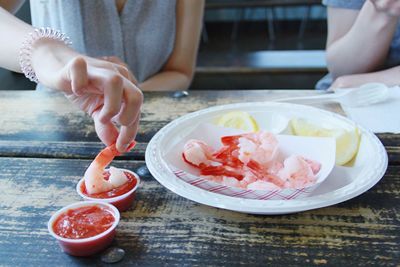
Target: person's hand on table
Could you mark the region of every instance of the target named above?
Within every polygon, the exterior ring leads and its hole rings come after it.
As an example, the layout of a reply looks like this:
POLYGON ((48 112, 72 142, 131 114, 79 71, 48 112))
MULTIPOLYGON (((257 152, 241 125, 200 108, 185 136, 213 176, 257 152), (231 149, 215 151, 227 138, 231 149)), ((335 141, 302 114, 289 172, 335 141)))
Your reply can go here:
POLYGON ((375 7, 377 11, 383 12, 391 16, 400 16, 400 1, 396 0, 370 0, 373 4, 375 7))
POLYGON ((67 98, 81 109, 91 115, 94 121, 96 132, 103 143, 110 145, 116 142, 117 148, 120 152, 125 152, 130 143, 134 140, 137 132, 140 114, 140 108, 143 101, 143 97, 142 93, 129 76, 126 67, 103 60, 93 58, 82 55, 62 44, 49 40, 44 39, 36 42, 32 56, 32 62, 33 68, 40 82, 45 86, 63 91, 67 98), (114 123, 120 125, 119 131, 114 123))
POLYGON ((359 76, 357 75, 346 75, 344 76, 338 77, 332 84, 328 90, 333 90, 337 88, 350 88, 357 87, 365 83, 365 82, 357 78, 359 76))
POLYGON ((399 73, 400 75, 400 66, 390 68, 375 72, 365 73, 358 74, 346 75, 339 77, 333 82, 331 86, 328 90, 332 90, 338 88, 355 88, 367 83, 380 83, 384 84, 388 86, 395 86, 400 84, 399 73))

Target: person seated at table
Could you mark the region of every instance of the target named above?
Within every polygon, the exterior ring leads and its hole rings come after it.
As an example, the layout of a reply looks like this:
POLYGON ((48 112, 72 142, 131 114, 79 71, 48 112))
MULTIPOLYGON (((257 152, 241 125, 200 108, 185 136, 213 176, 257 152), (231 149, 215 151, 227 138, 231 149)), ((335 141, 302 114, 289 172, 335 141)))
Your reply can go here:
POLYGON ((326 51, 329 74, 319 81, 316 85, 317 89, 340 88, 346 88, 357 87, 363 84, 371 82, 380 82, 389 86, 400 84, 400 28, 398 24, 400 13, 400 1, 384 0, 324 0, 323 3, 328 6, 328 34, 326 51))
POLYGON ((204 1, 167 0, 149 1, 104 0, 88 1, 31 1, 32 19, 34 27, 53 27, 48 33, 41 28, 42 33, 35 33, 35 28, 21 21, 6 11, 15 12, 24 1, 0 0, 0 67, 23 73, 31 79, 49 88, 60 90, 75 104, 92 116, 98 136, 107 146, 116 142, 119 151, 125 151, 136 135, 140 113, 140 108, 143 98, 141 90, 168 90, 187 89, 193 76, 202 20, 204 1), (71 38, 72 48, 65 44, 56 30, 64 31, 71 38), (119 133, 114 123, 121 125, 119 133), (42 37, 49 33, 50 37, 42 37))

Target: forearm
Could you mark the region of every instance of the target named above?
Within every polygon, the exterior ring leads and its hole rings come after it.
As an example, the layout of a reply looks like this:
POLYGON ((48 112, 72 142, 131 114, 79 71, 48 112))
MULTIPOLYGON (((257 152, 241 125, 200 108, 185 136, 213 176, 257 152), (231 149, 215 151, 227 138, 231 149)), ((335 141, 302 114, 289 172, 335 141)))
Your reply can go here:
POLYGON ((355 22, 350 30, 345 35, 328 45, 327 50, 327 60, 328 68, 334 78, 344 75, 369 72, 376 70, 383 65, 387 56, 393 36, 397 26, 398 18, 394 16, 390 16, 382 12, 377 11, 371 2, 367 1, 361 10, 355 22))
POLYGON ((191 78, 187 75, 177 71, 162 71, 145 81, 139 85, 140 89, 144 91, 166 91, 181 90, 185 90, 189 87, 191 82, 191 78))
POLYGON ((176 19, 176 32, 174 50, 166 63, 162 71, 141 84, 140 87, 143 91, 156 91, 186 90, 190 85, 195 70, 197 53, 198 48, 202 22, 204 6, 204 0, 189 1, 183 0, 177 0, 176 19))
POLYGON ((0 67, 15 71, 20 72, 19 61, 19 51, 23 42, 27 37, 29 33, 33 31, 33 27, 20 20, 9 13, 0 7, 0 37, 2 40, 0 43, 0 67))
POLYGON ((360 80, 365 79, 365 83, 374 82, 378 82, 383 83, 389 86, 400 85, 400 66, 397 66, 392 68, 376 72, 365 74, 360 74, 360 80))

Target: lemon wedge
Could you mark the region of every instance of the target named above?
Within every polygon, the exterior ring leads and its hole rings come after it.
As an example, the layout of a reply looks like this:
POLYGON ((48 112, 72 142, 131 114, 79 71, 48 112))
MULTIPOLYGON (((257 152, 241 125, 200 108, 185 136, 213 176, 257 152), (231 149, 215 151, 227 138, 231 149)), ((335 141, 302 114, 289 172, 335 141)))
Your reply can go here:
POLYGON ((233 111, 227 113, 223 115, 217 120, 216 124, 223 127, 234 128, 239 129, 250 132, 255 132, 259 130, 259 127, 256 121, 249 113, 242 111, 233 111))
POLYGON ((360 134, 358 128, 354 127, 353 129, 347 130, 342 128, 330 129, 321 127, 311 123, 303 119, 299 119, 295 118, 297 119, 292 119, 290 123, 292 130, 295 135, 302 136, 330 137, 336 138, 336 165, 344 165, 353 159, 357 153, 359 148, 360 138, 360 134))

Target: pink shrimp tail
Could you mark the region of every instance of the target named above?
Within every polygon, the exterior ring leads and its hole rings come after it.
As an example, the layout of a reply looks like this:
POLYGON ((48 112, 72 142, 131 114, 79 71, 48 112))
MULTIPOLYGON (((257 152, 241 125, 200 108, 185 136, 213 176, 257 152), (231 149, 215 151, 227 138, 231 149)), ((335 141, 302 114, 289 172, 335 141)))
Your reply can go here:
POLYGON ((96 157, 94 161, 95 162, 101 166, 103 168, 104 168, 109 164, 111 163, 115 156, 117 156, 120 154, 116 148, 116 145, 114 144, 112 145, 107 147, 102 150, 96 157))
POLYGON ((137 144, 136 141, 132 141, 132 142, 128 147, 126 152, 128 152, 133 149, 136 145, 137 144))
POLYGON ((259 178, 261 180, 265 180, 268 182, 270 182, 282 188, 283 186, 284 188, 284 183, 278 176, 273 174, 268 171, 268 169, 264 168, 257 162, 253 160, 250 160, 247 166, 251 169, 254 170, 253 174, 259 178))
MULTIPOLYGON (((96 157, 94 161, 98 164, 104 168, 110 164, 115 157, 121 155, 121 154, 117 149, 115 144, 113 144, 103 149, 96 157)), ((133 148, 135 147, 136 143, 134 140, 128 147, 127 151, 129 151, 133 148)))

